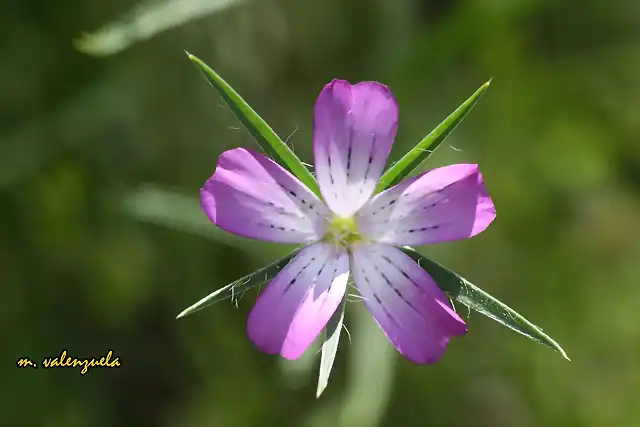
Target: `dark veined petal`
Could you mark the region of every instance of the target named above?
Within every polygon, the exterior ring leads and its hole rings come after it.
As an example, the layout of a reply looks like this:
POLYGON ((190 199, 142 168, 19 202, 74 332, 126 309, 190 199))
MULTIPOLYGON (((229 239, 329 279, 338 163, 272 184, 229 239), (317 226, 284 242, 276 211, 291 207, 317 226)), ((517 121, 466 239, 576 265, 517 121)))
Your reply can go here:
POLYGON ((299 358, 320 333, 341 302, 345 294, 349 275, 349 256, 344 248, 322 243, 317 243, 305 248, 277 275, 260 295, 248 318, 247 330, 249 338, 261 351, 271 354, 279 354, 288 359, 293 360, 299 358))
POLYGON ((467 330, 465 323, 451 308, 444 294, 429 275, 408 256, 398 249, 388 245, 376 244, 365 244, 353 248, 351 258, 351 269, 355 283, 367 307, 388 338, 402 355, 414 362, 424 364, 437 362, 442 356, 452 336, 465 334, 467 330))
POLYGON ((398 119, 398 106, 388 87, 376 82, 362 82, 352 86, 348 81, 335 80, 324 87, 317 100, 314 111, 314 152, 316 177, 324 199, 331 210, 342 216, 352 215, 370 198, 383 171, 396 134, 398 119))
POLYGON ((201 190, 201 207, 209 219, 220 228, 237 235, 260 240, 283 243, 303 243, 316 241, 324 234, 328 209, 321 201, 294 176, 270 159, 254 151, 241 148, 236 148, 225 152, 221 155, 215 172, 201 190))
POLYGON ((399 246, 410 245, 420 245, 457 240, 471 237, 485 230, 496 217, 496 211, 476 164, 456 164, 431 170, 417 177, 409 179, 379 194, 371 200, 358 212, 357 217, 360 232, 375 241, 399 246))

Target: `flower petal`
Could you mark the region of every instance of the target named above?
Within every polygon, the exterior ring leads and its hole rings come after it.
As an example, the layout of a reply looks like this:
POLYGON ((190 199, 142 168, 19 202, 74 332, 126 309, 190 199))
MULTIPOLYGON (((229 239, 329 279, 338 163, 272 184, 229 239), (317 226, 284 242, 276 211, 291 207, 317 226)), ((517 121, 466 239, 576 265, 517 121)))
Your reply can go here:
POLYGON ((387 245, 375 244, 357 246, 352 252, 351 267, 355 283, 369 310, 388 338, 403 356, 417 363, 435 363, 441 358, 452 336, 465 334, 467 330, 465 323, 451 308, 444 294, 429 275, 408 256, 396 248, 387 245))
POLYGON ((303 249, 272 281, 260 295, 257 302, 249 315, 247 329, 249 338, 261 351, 271 354, 280 354, 287 359, 294 360, 301 356, 322 330, 339 305, 345 295, 349 272, 349 259, 345 249, 328 244, 318 243, 303 249))
POLYGON ((421 245, 456 240, 471 237, 485 230, 496 217, 496 211, 476 164, 457 164, 431 170, 417 177, 408 179, 376 196, 358 212, 357 217, 360 232, 375 241, 399 246, 408 245, 421 245))
POLYGON ((302 243, 315 241, 324 234, 329 211, 321 201, 295 177, 272 160, 259 153, 241 148, 237 148, 225 152, 221 155, 215 172, 201 190, 201 207, 210 220, 219 227, 231 233, 245 237, 267 241, 283 243, 302 243))
POLYGON ((362 82, 352 86, 345 80, 334 80, 324 87, 317 100, 314 111, 314 148, 315 170, 321 192, 328 206, 338 215, 349 216, 356 212, 372 195, 384 168, 396 134, 398 119, 398 106, 388 87, 376 82, 362 82))

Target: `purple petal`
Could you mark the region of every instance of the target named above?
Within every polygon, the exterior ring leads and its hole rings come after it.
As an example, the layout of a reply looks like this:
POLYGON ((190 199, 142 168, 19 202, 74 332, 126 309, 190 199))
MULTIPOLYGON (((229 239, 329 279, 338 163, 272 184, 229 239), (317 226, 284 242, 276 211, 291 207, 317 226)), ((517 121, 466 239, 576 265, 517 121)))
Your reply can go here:
POLYGON ((220 228, 237 235, 260 240, 283 243, 302 243, 316 241, 324 234, 328 209, 314 194, 295 177, 272 160, 256 152, 240 148, 225 152, 221 155, 215 172, 201 190, 201 207, 210 220, 220 228))
POLYGON ((389 89, 378 82, 362 82, 352 86, 348 81, 334 80, 324 87, 317 100, 314 112, 314 151, 316 176, 324 199, 331 210, 340 216, 349 216, 356 212, 372 195, 384 168, 396 134, 398 118, 398 106, 389 89))
POLYGON ((358 212, 357 217, 360 232, 375 241, 397 245, 420 245, 457 240, 474 236, 485 230, 496 217, 496 211, 476 164, 457 164, 431 170, 417 177, 408 179, 376 196, 358 212))
POLYGON ((356 286, 364 300, 367 307, 388 338, 402 355, 414 362, 424 364, 437 362, 442 356, 452 336, 463 335, 467 330, 465 323, 451 308, 444 294, 429 275, 408 256, 395 247, 378 244, 369 244, 353 248, 351 266, 356 286))
POLYGON ((339 305, 346 291, 349 269, 349 261, 346 249, 327 244, 317 243, 304 249, 277 275, 260 295, 256 304, 249 315, 247 329, 249 338, 261 351, 271 354, 279 354, 287 359, 294 360, 301 356, 322 330, 339 305))

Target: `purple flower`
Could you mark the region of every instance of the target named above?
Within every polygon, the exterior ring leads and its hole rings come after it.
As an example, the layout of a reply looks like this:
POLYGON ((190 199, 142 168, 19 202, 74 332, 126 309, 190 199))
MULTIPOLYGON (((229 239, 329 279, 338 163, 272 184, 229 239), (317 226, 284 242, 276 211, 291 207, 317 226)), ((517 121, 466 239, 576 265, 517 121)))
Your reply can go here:
POLYGON ((254 151, 238 148, 222 153, 214 173, 201 190, 201 205, 208 218, 220 228, 239 236, 271 242, 307 244, 273 280, 261 294, 249 316, 247 328, 249 338, 262 351, 292 359, 299 358, 319 334, 344 298, 350 273, 367 307, 385 334, 402 355, 417 363, 434 363, 440 359, 451 337, 467 333, 466 325, 450 306, 446 297, 430 276, 397 246, 422 245, 472 237, 486 229, 497 215, 476 164, 458 164, 431 170, 373 196, 395 138, 398 120, 398 106, 389 89, 378 82, 363 82, 352 86, 346 81, 334 80, 323 88, 314 108, 314 152, 316 176, 324 201, 320 199, 294 176, 270 159, 254 151))

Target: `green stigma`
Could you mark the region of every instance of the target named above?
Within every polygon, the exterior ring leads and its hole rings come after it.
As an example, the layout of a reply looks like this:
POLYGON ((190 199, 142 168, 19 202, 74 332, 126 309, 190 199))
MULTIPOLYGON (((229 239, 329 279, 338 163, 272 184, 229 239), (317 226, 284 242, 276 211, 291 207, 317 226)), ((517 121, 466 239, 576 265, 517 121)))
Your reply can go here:
POLYGON ((347 247, 362 241, 363 240, 358 231, 358 225, 356 220, 352 217, 345 218, 337 216, 334 216, 329 223, 326 238, 326 240, 335 244, 347 247))

